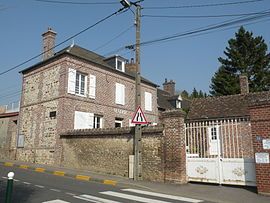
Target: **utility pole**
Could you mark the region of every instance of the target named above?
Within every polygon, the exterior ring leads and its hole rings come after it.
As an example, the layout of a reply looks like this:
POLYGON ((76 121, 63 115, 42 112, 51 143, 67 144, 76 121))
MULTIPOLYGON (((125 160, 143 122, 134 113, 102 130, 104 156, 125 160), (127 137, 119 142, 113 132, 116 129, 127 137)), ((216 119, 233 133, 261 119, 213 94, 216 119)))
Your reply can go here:
MULTIPOLYGON (((136 66, 135 85, 136 89, 135 96, 135 112, 141 105, 141 81, 140 54, 140 29, 141 25, 140 21, 141 15, 141 7, 138 3, 142 1, 143 0, 140 0, 136 2, 130 2, 127 0, 120 0, 120 3, 126 8, 130 8, 133 4, 136 8, 135 24, 136 28, 136 43, 135 48, 136 66)), ((142 140, 142 133, 141 124, 136 124, 135 128, 134 141, 134 148, 133 146, 134 152, 134 163, 133 176, 135 181, 143 179, 142 178, 142 140)))
MULTIPOLYGON (((139 4, 135 4, 136 6, 136 18, 135 22, 136 30, 136 73, 135 84, 136 88, 135 105, 135 111, 140 105, 141 107, 141 80, 140 53, 140 23, 141 11, 141 7, 139 4)), ((134 143, 134 159, 135 157, 134 164, 134 180, 141 180, 142 178, 142 154, 141 156, 142 150, 142 133, 141 124, 136 124, 135 128, 134 143)))

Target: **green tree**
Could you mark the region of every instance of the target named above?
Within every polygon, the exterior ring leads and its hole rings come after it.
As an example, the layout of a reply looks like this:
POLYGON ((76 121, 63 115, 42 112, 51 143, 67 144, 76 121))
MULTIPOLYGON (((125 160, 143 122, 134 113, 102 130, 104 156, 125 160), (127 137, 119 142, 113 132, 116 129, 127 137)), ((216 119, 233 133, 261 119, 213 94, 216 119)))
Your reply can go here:
POLYGON ((188 100, 189 96, 189 93, 185 90, 184 89, 181 93, 181 95, 183 98, 187 98, 188 100))
POLYGON ((230 39, 228 42, 229 45, 224 52, 225 58, 220 57, 218 59, 221 64, 218 70, 214 75, 211 80, 210 91, 211 94, 216 96, 221 95, 227 95, 240 93, 239 75, 244 74, 248 76, 250 91, 253 92, 262 91, 266 91, 270 90, 270 57, 267 53, 267 46, 262 37, 253 37, 253 33, 246 31, 242 26, 235 35, 235 38, 230 39))
POLYGON ((198 98, 199 96, 199 94, 197 90, 195 89, 197 88, 193 88, 193 90, 190 96, 192 98, 198 98))

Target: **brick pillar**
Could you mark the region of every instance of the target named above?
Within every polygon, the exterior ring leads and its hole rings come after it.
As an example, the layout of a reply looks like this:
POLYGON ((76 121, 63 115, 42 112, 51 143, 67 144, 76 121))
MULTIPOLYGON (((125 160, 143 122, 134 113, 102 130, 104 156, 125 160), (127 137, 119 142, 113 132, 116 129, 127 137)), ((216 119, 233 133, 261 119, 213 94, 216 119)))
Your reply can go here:
POLYGON ((185 129, 184 119, 185 113, 180 110, 173 110, 169 111, 166 111, 161 114, 161 119, 164 126, 164 182, 170 182, 182 184, 187 183, 186 168, 186 162, 185 129))
POLYGON ((251 106, 250 107, 251 127, 252 131, 252 135, 253 145, 255 155, 257 189, 258 193, 263 194, 270 195, 270 165, 269 161, 270 147, 270 101, 261 103, 257 103, 251 106))

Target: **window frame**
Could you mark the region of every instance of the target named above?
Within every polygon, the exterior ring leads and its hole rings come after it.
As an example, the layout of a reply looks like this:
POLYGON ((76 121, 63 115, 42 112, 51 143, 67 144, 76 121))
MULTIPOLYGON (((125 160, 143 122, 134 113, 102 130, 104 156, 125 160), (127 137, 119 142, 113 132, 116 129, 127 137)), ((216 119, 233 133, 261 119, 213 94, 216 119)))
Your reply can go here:
POLYGON ((86 97, 87 91, 87 75, 81 72, 77 71, 76 70, 75 83, 75 95, 86 97), (84 76, 84 81, 83 94, 82 92, 82 76, 84 76), (77 84, 77 76, 79 76, 79 78, 78 83, 80 84, 77 84), (78 85, 78 89, 77 88, 78 85), (76 91, 78 90, 78 92, 76 91))
POLYGON ((125 105, 125 85, 120 83, 116 83, 115 88, 115 103, 119 105, 125 105))

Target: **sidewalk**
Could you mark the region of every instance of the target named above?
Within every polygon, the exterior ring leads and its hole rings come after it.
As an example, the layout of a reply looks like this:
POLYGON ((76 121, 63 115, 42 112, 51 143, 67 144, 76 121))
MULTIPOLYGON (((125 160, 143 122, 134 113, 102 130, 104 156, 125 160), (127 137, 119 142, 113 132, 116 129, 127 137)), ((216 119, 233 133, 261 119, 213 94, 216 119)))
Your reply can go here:
POLYGON ((136 182, 130 179, 122 177, 101 174, 88 171, 84 170, 78 170, 60 167, 56 167, 45 165, 29 163, 22 162, 18 161, 0 160, 0 166, 12 167, 16 167, 24 169, 31 170, 38 172, 50 173, 54 175, 71 177, 75 179, 87 181, 95 181, 100 183, 107 184, 116 185, 120 187, 135 187, 139 189, 145 190, 149 190, 155 192, 181 196, 204 200, 213 202, 228 203, 270 203, 270 197, 266 196, 258 195, 256 192, 256 188, 252 187, 223 186, 209 184, 205 184, 189 183, 184 185, 180 185, 164 183, 160 183, 144 181, 138 181, 136 182))

